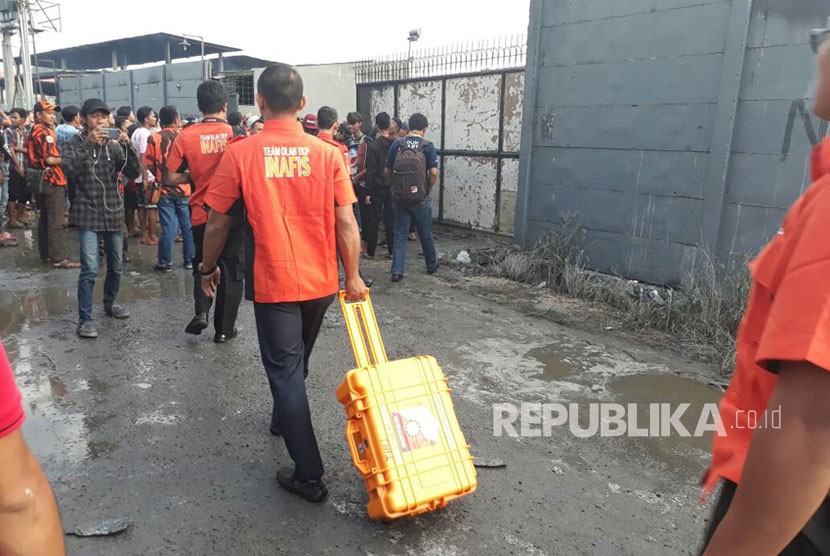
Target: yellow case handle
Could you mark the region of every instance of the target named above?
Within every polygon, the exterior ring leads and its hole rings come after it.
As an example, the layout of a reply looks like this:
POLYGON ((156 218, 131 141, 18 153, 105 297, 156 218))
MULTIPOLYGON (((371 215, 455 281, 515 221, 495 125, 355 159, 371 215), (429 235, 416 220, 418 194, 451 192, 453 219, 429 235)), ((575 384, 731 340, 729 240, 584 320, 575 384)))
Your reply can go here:
POLYGON ((346 291, 341 291, 339 295, 340 302, 358 368, 384 363, 388 361, 384 346, 381 337, 369 293, 367 291, 366 298, 362 301, 346 301, 346 291))

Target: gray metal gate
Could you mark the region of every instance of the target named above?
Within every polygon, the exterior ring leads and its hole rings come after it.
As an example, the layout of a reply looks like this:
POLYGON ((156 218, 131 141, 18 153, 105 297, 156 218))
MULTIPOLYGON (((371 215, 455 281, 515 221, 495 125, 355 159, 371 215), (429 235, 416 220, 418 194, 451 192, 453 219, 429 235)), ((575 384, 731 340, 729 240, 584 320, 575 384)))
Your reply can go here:
POLYGON ((524 37, 515 37, 461 47, 457 50, 444 49, 423 53, 414 58, 401 56, 357 64, 357 108, 366 119, 367 127, 371 127, 375 113, 385 111, 404 120, 417 111, 426 115, 430 123, 426 137, 436 145, 439 157, 438 195, 433 195, 433 212, 442 223, 512 235, 517 191, 524 77, 524 37))

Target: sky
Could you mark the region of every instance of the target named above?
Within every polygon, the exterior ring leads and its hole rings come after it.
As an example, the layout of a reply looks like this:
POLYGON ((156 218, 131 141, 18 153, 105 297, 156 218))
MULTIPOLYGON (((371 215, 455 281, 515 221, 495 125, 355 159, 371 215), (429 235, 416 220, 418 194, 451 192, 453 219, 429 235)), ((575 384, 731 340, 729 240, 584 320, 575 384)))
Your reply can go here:
POLYGON ((63 28, 62 33, 46 32, 36 35, 37 52, 159 32, 202 35, 206 41, 241 48, 248 55, 295 65, 354 61, 407 50, 409 29, 421 28, 421 38, 412 50, 527 33, 530 0, 512 0, 508 3, 491 0, 420 0, 410 3, 381 0, 307 0, 300 2, 237 0, 220 4, 214 0, 143 0, 139 3, 104 3, 100 0, 64 0, 60 2, 63 28), (119 24, 105 14, 124 13, 125 23, 119 24), (212 11, 205 6, 224 5, 225 9, 212 11))

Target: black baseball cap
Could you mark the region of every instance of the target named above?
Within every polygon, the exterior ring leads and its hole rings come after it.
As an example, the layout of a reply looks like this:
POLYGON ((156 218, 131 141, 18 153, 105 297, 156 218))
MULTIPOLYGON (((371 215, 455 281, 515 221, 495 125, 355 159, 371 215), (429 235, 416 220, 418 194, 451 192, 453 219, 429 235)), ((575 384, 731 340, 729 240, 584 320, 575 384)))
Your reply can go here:
POLYGON ((109 115, 111 112, 109 108, 105 102, 101 99, 96 98, 92 98, 86 100, 83 105, 80 112, 82 116, 86 117, 91 114, 98 112, 103 112, 109 115))

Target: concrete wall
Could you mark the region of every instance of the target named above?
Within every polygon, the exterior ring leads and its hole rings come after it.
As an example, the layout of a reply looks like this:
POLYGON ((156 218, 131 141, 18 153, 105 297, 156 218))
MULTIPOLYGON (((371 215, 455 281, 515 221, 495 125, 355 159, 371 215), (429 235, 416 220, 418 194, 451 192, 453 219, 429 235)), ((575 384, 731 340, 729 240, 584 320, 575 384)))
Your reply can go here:
POLYGON ((183 116, 195 116, 199 114, 196 99, 196 90, 202 79, 202 62, 192 62, 121 71, 58 77, 58 102, 64 106, 71 105, 81 106, 87 98, 102 98, 111 108, 129 104, 136 109, 142 106, 150 106, 157 110, 167 104, 175 104, 183 116))
MULTIPOLYGON (((830 7, 820 0, 621 0, 609 3, 584 0, 533 0, 531 12, 525 104, 534 108, 525 112, 517 214, 517 238, 527 245, 558 224, 564 214, 576 214, 586 228, 584 244, 592 268, 654 282, 677 282, 698 254, 698 246, 706 245, 724 260, 757 250, 776 231, 785 210, 802 190, 807 178, 807 155, 812 145, 797 107, 811 95, 814 58, 807 45, 808 29, 824 26, 830 7), (795 124, 787 138, 788 121, 795 108, 795 124)), ((815 139, 825 130, 814 117, 815 139)))
POLYGON ((321 106, 330 106, 336 109, 341 120, 345 120, 346 114, 356 110, 356 83, 354 67, 353 63, 344 63, 340 64, 314 65, 298 66, 297 69, 303 79, 304 89, 308 104, 304 113, 316 113, 321 106))
POLYGON ((524 75, 522 71, 508 70, 488 73, 440 77, 390 83, 359 85, 358 90, 358 105, 367 115, 385 111, 404 119, 416 112, 424 113, 429 122, 427 136, 438 148, 441 171, 436 193, 432 195, 434 217, 439 221, 469 228, 497 232, 512 235, 518 182, 518 157, 521 134, 522 106, 524 75))

